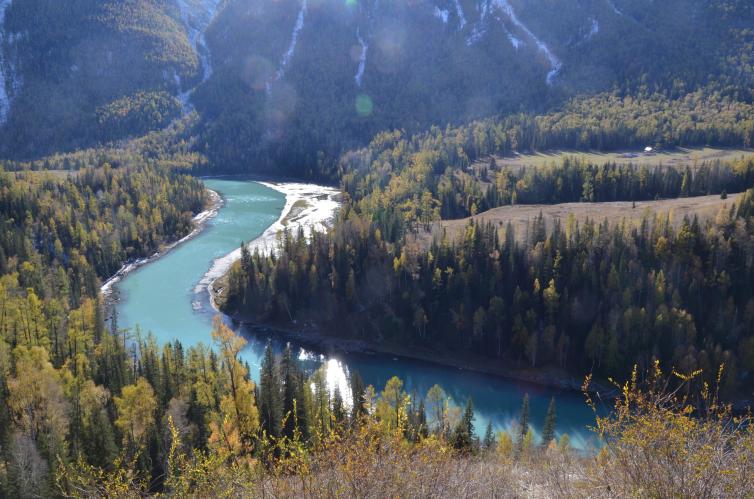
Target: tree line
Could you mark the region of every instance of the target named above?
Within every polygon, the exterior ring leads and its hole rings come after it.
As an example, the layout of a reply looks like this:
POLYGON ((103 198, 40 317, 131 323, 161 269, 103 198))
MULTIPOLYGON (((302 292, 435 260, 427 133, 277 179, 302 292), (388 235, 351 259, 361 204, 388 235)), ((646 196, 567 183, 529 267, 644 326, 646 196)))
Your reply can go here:
POLYGON ((287 323, 291 320, 318 322, 321 332, 393 344, 422 346, 539 366, 552 363, 580 373, 591 372, 602 375, 625 375, 633 363, 645 368, 655 359, 692 371, 699 367, 712 374, 721 362, 727 365, 723 391, 727 397, 752 387, 747 372, 754 367, 754 280, 750 241, 754 225, 751 215, 754 191, 749 190, 739 204, 721 208, 715 220, 703 224, 688 217, 675 229, 667 215, 645 216, 640 224, 588 220, 581 225, 572 218, 547 228, 541 215, 535 218, 524 238, 518 238, 512 225, 502 226, 469 222, 459 240, 435 239, 428 247, 406 238, 393 244, 382 237, 380 228, 346 207, 339 223, 327 234, 313 234, 309 242, 300 234, 284 233, 278 254, 272 257, 246 251, 229 273, 223 309, 264 320, 287 323))
MULTIPOLYGON (((176 474, 174 457, 179 454, 233 465, 258 463, 271 469, 292 456, 305 456, 368 427, 386 436, 395 432, 412 445, 431 437, 460 452, 476 452, 491 445, 494 434, 481 441, 472 427, 472 408, 462 413, 437 385, 425 396, 407 395, 399 378, 392 379, 383 390, 366 387, 355 372, 343 392, 328 385, 324 370, 305 372, 289 348, 276 355, 268 345, 257 384, 248 365, 239 356, 246 342, 218 321, 212 333, 212 346, 184 347, 179 341, 159 346, 152 336, 119 328, 116 312, 107 323, 98 283, 126 259, 151 253, 162 243, 183 236, 191 227, 191 215, 205 206, 205 193, 200 182, 180 174, 143 165, 118 168, 83 169, 63 175, 43 172, 0 172, 0 202, 4 223, 0 283, 0 495, 13 497, 71 495, 104 490, 113 483, 145 493, 173 490, 194 473, 176 474)), ((530 438, 520 452, 535 451, 530 438)))
MULTIPOLYGON (((744 158, 728 162, 710 161, 699 164, 642 166, 631 162, 594 164, 575 157, 565 157, 557 163, 512 169, 497 161, 494 156, 521 149, 508 147, 509 134, 515 133, 517 125, 505 121, 501 123, 478 122, 462 127, 442 129, 435 127, 423 134, 409 136, 400 131, 379 133, 368 147, 343 154, 338 165, 342 190, 347 193, 354 208, 377 224, 385 237, 391 241, 398 239, 407 231, 414 231, 437 220, 467 217, 505 204, 618 201, 632 201, 739 192, 749 189, 754 181, 752 160, 744 158)), ((626 130, 622 140, 627 141, 633 132, 626 130)))
POLYGON ((62 174, 27 172, 0 172, 0 223, 3 227, 0 243, 0 272, 5 275, 17 272, 20 286, 33 289, 37 295, 71 299, 73 304, 82 296, 93 298, 97 296, 97 280, 110 277, 127 261, 151 255, 163 245, 192 231, 192 219, 206 204, 206 193, 201 182, 187 176, 145 166, 113 168, 106 164, 102 169, 93 168, 62 174))

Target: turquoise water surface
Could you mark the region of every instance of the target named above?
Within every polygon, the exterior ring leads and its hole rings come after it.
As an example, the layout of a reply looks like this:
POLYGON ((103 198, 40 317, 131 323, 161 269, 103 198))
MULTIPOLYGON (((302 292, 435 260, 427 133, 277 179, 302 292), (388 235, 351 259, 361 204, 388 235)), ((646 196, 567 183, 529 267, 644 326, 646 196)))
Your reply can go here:
POLYGON ((180 245, 164 256, 127 275, 117 286, 120 300, 117 307, 119 326, 133 328, 138 324, 144 332, 152 332, 161 342, 179 339, 186 347, 201 342, 210 343, 210 332, 213 314, 206 292, 196 293, 195 288, 215 259, 222 257, 239 247, 242 240, 248 241, 256 237, 277 220, 285 204, 285 195, 258 183, 232 180, 205 180, 206 186, 222 195, 225 202, 222 208, 199 235, 180 245))
MULTIPOLYGON (((238 247, 240 242, 254 239, 278 219, 285 204, 285 195, 254 182, 231 180, 206 180, 205 184, 222 195, 226 202, 219 213, 198 236, 182 244, 166 255, 128 274, 117 286, 120 298, 117 308, 120 326, 134 328, 138 325, 145 332, 152 332, 160 343, 178 339, 186 346, 211 342, 210 333, 213 314, 205 289, 197 293, 196 287, 215 259, 224 256, 238 247)), ((343 378, 347 372, 358 371, 367 383, 380 389, 391 376, 396 375, 402 379, 408 392, 423 396, 434 383, 441 385, 456 404, 463 405, 468 397, 472 398, 476 414, 475 426, 479 435, 483 434, 489 420, 496 429, 506 429, 515 421, 525 392, 530 395, 531 421, 535 431, 541 429, 550 398, 556 397, 558 417, 557 433, 568 432, 573 446, 586 449, 594 439, 586 427, 594 422, 593 413, 585 404, 580 394, 555 390, 444 366, 385 355, 345 354, 333 359, 293 344, 306 368, 313 369, 325 361, 334 379, 343 378)), ((258 380, 258 369, 263 349, 271 333, 257 330, 242 329, 249 343, 242 356, 252 367, 252 376, 258 380)), ((282 349, 282 343, 271 337, 277 349, 282 349)))

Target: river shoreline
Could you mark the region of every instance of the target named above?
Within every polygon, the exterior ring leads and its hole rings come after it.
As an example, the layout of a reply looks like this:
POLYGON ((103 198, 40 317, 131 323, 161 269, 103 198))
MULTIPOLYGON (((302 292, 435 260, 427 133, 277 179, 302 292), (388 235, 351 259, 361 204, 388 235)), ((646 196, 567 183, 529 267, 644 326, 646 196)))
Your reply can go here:
MULTIPOLYGON (((278 234, 285 230, 295 231, 301 228, 307 238, 314 230, 324 230, 331 222, 341 203, 336 199, 340 196, 340 191, 334 188, 320 185, 290 182, 256 181, 258 183, 285 195, 286 201, 279 218, 260 235, 245 245, 252 254, 256 251, 263 253, 276 250, 278 234)), ((241 258, 241 249, 239 248, 230 253, 215 260, 210 268, 194 289, 194 293, 208 292, 210 304, 215 311, 220 312, 216 302, 216 292, 220 294, 221 290, 216 290, 216 283, 221 281, 233 264, 241 258)))
POLYGON ((207 223, 217 215, 224 203, 222 196, 211 189, 207 189, 210 200, 210 204, 209 208, 195 215, 192 220, 194 226, 191 232, 182 238, 166 245, 149 257, 139 259, 125 264, 112 276, 105 281, 100 287, 100 293, 104 297, 106 302, 111 303, 117 300, 114 296, 116 292, 115 286, 130 273, 147 264, 167 254, 180 245, 195 237, 203 231, 207 223))
MULTIPOLYGON (((295 329, 285 325, 259 323, 250 318, 222 312, 217 304, 226 286, 224 279, 232 264, 241 258, 240 248, 223 257, 218 259, 193 291, 208 293, 211 307, 218 313, 226 316, 233 321, 254 330, 301 344, 325 354, 350 353, 369 355, 378 354, 403 358, 497 377, 538 386, 573 392, 582 392, 583 379, 578 379, 561 369, 550 368, 542 369, 511 368, 495 365, 499 360, 465 354, 460 357, 456 354, 431 351, 426 349, 409 349, 402 345, 371 342, 365 340, 333 337, 323 334, 318 326, 310 323, 305 330, 295 329)), ((261 235, 246 245, 252 253, 256 250, 263 252, 275 250, 276 235, 285 228, 294 231, 303 226, 305 235, 309 236, 312 230, 322 230, 334 216, 338 203, 332 198, 339 193, 335 189, 316 185, 281 182, 259 181, 259 183, 284 194, 286 198, 286 203, 278 220, 261 235), (336 204, 323 204, 322 196, 328 196, 326 202, 332 202, 336 204)), ((613 389, 594 381, 590 391, 603 394, 614 393, 613 389)))
MULTIPOLYGON (((336 337, 323 334, 315 324, 307 323, 304 328, 293 328, 283 325, 260 322, 240 315, 221 312, 236 323, 250 330, 294 342, 330 356, 354 354, 363 355, 384 355, 487 375, 540 387, 554 389, 567 392, 583 392, 584 379, 577 378, 563 369, 550 367, 542 368, 505 367, 498 364, 502 362, 510 362, 503 359, 492 359, 469 353, 460 355, 456 352, 442 352, 419 347, 412 348, 392 343, 379 343, 361 339, 336 337)), ((591 394, 598 394, 606 399, 616 395, 616 389, 598 381, 592 380, 589 390, 591 394)))
MULTIPOLYGON (((216 302, 223 290, 223 277, 232 264, 240 258, 241 252, 237 249, 225 256, 217 259, 196 287, 195 292, 207 291, 211 307, 230 319, 255 331, 294 341, 319 352, 334 355, 338 354, 383 355, 403 358, 461 370, 494 376, 509 380, 566 391, 581 391, 583 381, 559 369, 528 369, 497 366, 495 360, 466 354, 459 356, 451 352, 446 353, 414 348, 409 349, 402 345, 378 343, 359 339, 340 338, 326 335, 313 324, 308 324, 306 329, 292 328, 286 325, 267 324, 220 312, 216 302)), ((307 237, 314 230, 321 230, 330 224, 339 206, 337 199, 339 191, 334 188, 303 183, 255 180, 254 181, 286 195, 286 203, 277 220, 259 236, 246 245, 252 251, 274 251, 278 233, 285 229, 296 231, 300 226, 307 237)), ((116 284, 135 270, 167 254, 181 244, 197 236, 218 213, 226 201, 218 192, 208 189, 211 200, 210 208, 194 216, 194 227, 190 234, 166 246, 151 256, 126 264, 101 286, 101 292, 110 304, 118 300, 116 284)), ((604 394, 614 391, 595 383, 592 388, 604 394)))

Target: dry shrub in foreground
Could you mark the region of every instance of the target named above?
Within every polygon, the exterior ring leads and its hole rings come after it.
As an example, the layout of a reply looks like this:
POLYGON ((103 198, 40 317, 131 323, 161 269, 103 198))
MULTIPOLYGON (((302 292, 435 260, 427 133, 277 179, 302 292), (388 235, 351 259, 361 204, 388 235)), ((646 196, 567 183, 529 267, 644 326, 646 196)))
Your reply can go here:
MULTIPOLYGON (((417 497, 424 498, 447 497, 519 497, 524 493, 515 482, 514 475, 519 472, 512 461, 499 459, 493 452, 480 455, 459 455, 446 443, 432 436, 416 444, 406 441, 399 431, 385 432, 384 427, 374 420, 366 419, 360 427, 342 435, 334 433, 316 450, 306 453, 290 452, 270 466, 225 466, 205 456, 187 461, 177 469, 172 493, 197 497, 217 496, 238 497, 332 497, 355 498, 417 497)), ((291 449, 289 442, 283 445, 291 449)))
MULTIPOLYGON (((754 493, 754 435, 751 416, 734 416, 729 406, 720 403, 717 396, 705 383, 698 394, 691 390, 701 372, 684 375, 673 372, 671 376, 665 376, 656 362, 644 381, 640 383, 635 367, 631 380, 620 387, 621 393, 610 416, 597 418, 595 429, 605 444, 583 475, 583 486, 595 495, 617 497, 677 497, 702 498, 725 497, 752 497, 754 493)), ((718 385, 722 375, 722 366, 718 375, 718 385)))
MULTIPOLYGON (((752 497, 754 486, 754 437, 749 416, 735 417, 705 385, 692 399, 692 386, 699 374, 664 376, 657 365, 641 382, 635 369, 630 381, 619 387, 621 391, 609 416, 597 416, 595 429, 605 444, 596 455, 585 455, 552 442, 548 448, 517 449, 507 438, 499 440, 497 449, 477 449, 459 453, 443 437, 431 435, 412 443, 400 423, 392 428, 374 415, 364 417, 353 427, 335 425, 324 434, 317 434, 312 442, 304 443, 297 431, 294 439, 260 439, 253 454, 235 455, 224 448, 207 453, 182 449, 179 434, 171 424, 172 442, 163 494, 180 497, 314 497, 375 498, 404 497, 416 498, 531 497, 642 497, 675 498, 752 497)), ((66 470, 68 490, 79 496, 116 497, 143 495, 148 487, 127 472, 107 473, 71 464, 66 470)))
POLYGON ((338 497, 376 498, 393 497, 475 497, 486 496, 505 497, 510 496, 511 470, 494 459, 487 459, 483 456, 460 456, 440 439, 429 437, 416 444, 408 443, 398 430, 386 434, 382 426, 372 421, 366 421, 362 426, 339 441, 327 446, 314 455, 309 469, 310 475, 305 479, 300 476, 273 477, 265 481, 265 490, 277 496, 338 497))

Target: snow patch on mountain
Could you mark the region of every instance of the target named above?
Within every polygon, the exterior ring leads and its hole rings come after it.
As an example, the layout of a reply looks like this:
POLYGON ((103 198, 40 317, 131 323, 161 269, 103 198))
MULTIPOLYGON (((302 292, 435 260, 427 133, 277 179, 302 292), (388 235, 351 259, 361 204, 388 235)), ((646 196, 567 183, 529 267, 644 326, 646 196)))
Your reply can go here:
POLYGON ((281 59, 278 70, 276 74, 276 80, 282 79, 285 75, 286 70, 292 59, 298 42, 299 35, 304 26, 305 19, 308 7, 308 0, 303 0, 297 18, 293 31, 288 49, 281 59))
POLYGON ((517 49, 524 45, 524 42, 520 39, 515 36, 511 33, 510 32, 506 32, 508 38, 511 43, 514 47, 516 49, 517 49))
POLYGON ((510 20, 512 24, 525 33, 527 37, 531 39, 535 44, 540 52, 543 53, 548 60, 551 68, 546 77, 546 81, 548 85, 552 85, 556 77, 560 72, 562 68, 562 63, 558 57, 554 54, 544 42, 537 38, 531 30, 520 21, 512 7, 507 0, 492 0, 493 5, 496 6, 504 12, 510 20))
POLYGON ((456 12, 459 22, 459 30, 463 29, 467 23, 467 22, 460 0, 455 0, 455 4, 456 12))
POLYGON ((435 6, 434 13, 435 17, 439 19, 445 24, 447 25, 449 20, 449 16, 450 12, 448 10, 444 9, 440 9, 439 7, 435 6))
MULTIPOLYGON (((466 39, 467 46, 470 46, 476 43, 487 33, 488 27, 488 17, 492 8, 491 3, 495 0, 486 0, 476 7, 479 13, 479 21, 475 25, 472 31, 466 39)), ((511 33, 504 25, 503 27, 505 34, 511 44, 516 50, 525 44, 522 40, 511 33)), ((492 16, 500 23, 502 23, 502 19, 497 15, 492 16)))
POLYGON ((624 15, 622 11, 618 9, 613 0, 606 0, 606 1, 615 14, 622 16, 624 15))
POLYGON ((7 9, 13 0, 0 0, 0 126, 4 125, 7 120, 13 96, 17 91, 20 86, 20 81, 17 76, 13 62, 5 57, 5 53, 4 49, 15 41, 12 34, 7 34, 4 28, 5 14, 7 9))
POLYGON ((470 34, 467 36, 466 41, 467 46, 471 46, 477 43, 484 36, 486 32, 486 28, 480 23, 480 24, 474 26, 470 34))
POLYGON ((590 30, 587 36, 587 39, 590 39, 597 34, 598 34, 600 29, 599 24, 596 18, 592 18, 592 22, 590 30))
POLYGON ((490 8, 490 0, 485 0, 479 4, 477 4, 477 10, 479 14, 479 16, 480 22, 484 22, 489 12, 490 8))
POLYGON ((471 46, 475 44, 482 38, 486 31, 476 25, 472 31, 466 39, 467 46, 471 46))
MULTIPOLYGON (((212 74, 212 69, 209 50, 207 46, 206 31, 217 13, 221 0, 176 0, 182 21, 186 28, 189 41, 196 51, 202 68, 202 83, 206 82, 212 74)), ((183 89, 180 77, 177 73, 175 79, 179 89, 183 91, 178 95, 185 108, 189 105, 189 99, 194 88, 183 89)))
POLYGON ((357 87, 361 88, 362 80, 365 70, 367 58, 367 54, 369 46, 362 37, 358 28, 357 29, 357 38, 361 47, 359 58, 359 63, 356 75, 354 77, 357 87))

